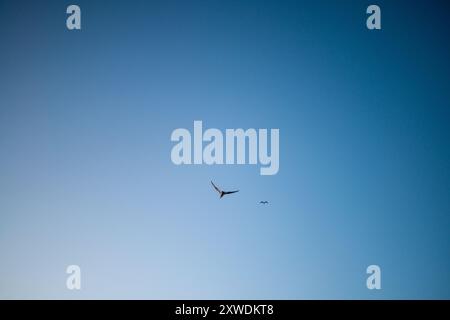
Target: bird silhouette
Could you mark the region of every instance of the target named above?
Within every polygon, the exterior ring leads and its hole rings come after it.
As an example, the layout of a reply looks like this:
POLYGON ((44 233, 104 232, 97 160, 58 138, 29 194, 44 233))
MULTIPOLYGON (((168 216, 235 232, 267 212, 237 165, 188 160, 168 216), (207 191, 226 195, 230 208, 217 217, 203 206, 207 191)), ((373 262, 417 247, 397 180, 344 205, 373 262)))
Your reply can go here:
POLYGON ((267 204, 270 202, 266 201, 261 201, 258 203, 263 204, 267 204))
POLYGON ((240 190, 230 191, 226 191, 220 190, 211 180, 211 183, 215 190, 220 194, 220 198, 221 198, 225 195, 226 195, 238 192, 240 190))

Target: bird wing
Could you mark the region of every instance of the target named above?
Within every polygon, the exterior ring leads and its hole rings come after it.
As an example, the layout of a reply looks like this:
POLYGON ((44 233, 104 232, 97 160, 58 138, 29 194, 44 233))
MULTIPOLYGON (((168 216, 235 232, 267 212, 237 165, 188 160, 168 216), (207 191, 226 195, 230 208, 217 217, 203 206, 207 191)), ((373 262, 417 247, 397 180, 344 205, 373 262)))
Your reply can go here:
POLYGON ((240 191, 238 190, 234 191, 224 191, 224 194, 230 194, 235 193, 240 191))
POLYGON ((211 183, 214 188, 218 193, 222 193, 222 192, 211 180, 211 183))

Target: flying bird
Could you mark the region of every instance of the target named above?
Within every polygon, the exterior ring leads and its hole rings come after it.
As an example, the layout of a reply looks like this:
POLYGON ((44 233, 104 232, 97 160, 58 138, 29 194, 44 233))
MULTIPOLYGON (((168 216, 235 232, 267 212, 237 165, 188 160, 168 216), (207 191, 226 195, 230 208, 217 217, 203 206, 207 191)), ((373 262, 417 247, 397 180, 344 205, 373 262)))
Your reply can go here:
POLYGON ((211 180, 211 183, 215 190, 220 194, 220 198, 221 198, 225 195, 235 193, 239 191, 240 190, 230 191, 226 191, 220 190, 211 180))
POLYGON ((261 201, 258 203, 263 204, 267 204, 270 202, 266 201, 261 201))

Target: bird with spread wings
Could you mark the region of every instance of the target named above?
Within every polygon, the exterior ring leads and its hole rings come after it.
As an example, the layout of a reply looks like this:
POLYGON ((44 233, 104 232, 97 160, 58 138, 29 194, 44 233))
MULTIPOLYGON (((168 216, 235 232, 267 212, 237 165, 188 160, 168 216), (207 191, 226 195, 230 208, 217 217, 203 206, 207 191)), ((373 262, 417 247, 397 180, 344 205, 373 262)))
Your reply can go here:
POLYGON ((231 191, 224 191, 220 189, 211 181, 211 183, 215 190, 219 193, 221 199, 224 195, 232 194, 238 192, 239 192, 239 190, 231 191))

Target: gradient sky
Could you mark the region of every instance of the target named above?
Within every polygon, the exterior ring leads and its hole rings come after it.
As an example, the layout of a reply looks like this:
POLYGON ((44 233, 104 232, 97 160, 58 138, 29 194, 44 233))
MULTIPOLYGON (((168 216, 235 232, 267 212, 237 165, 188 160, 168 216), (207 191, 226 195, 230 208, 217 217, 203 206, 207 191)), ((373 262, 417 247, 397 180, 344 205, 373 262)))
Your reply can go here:
POLYGON ((450 77, 449 8, 447 1, 137 1, 0 1, 0 298, 247 299, 370 299, 425 298, 450 299, 450 143, 450 77), (193 120, 202 120, 205 128, 280 128, 280 172, 274 176, 259 176, 259 166, 175 166, 170 160, 172 130, 179 128, 193 129, 193 120), (66 30, 66 6, 76 2, 82 9, 82 31, 66 30), (376 2, 382 9, 382 31, 369 31, 366 27, 366 7, 376 2), (82 269, 82 290, 70 292, 66 287, 66 266, 77 263, 82 269), (382 290, 366 289, 366 268, 375 263, 382 269, 382 290), (242 190, 237 194, 219 200, 208 181, 212 179, 223 188, 242 190), (270 200, 269 206, 258 205, 259 200, 270 200))

